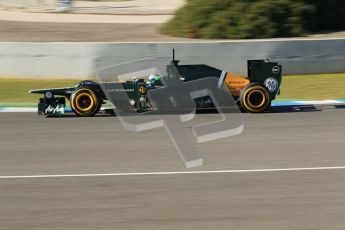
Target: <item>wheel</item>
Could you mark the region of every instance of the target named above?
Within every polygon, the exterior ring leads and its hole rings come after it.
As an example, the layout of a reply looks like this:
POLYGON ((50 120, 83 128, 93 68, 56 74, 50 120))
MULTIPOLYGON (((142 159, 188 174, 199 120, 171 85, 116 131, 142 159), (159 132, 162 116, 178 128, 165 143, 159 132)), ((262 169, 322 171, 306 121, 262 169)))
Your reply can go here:
POLYGON ((95 115, 100 109, 102 105, 102 101, 98 99, 95 93, 89 88, 83 87, 79 89, 78 89, 72 94, 70 99, 70 103, 72 110, 76 115, 80 116, 84 116, 86 117, 95 115))
POLYGON ((240 93, 240 104, 242 109, 247 112, 255 113, 259 113, 264 111, 269 107, 271 103, 270 96, 267 90, 263 84, 257 83, 250 83, 243 88, 240 93))

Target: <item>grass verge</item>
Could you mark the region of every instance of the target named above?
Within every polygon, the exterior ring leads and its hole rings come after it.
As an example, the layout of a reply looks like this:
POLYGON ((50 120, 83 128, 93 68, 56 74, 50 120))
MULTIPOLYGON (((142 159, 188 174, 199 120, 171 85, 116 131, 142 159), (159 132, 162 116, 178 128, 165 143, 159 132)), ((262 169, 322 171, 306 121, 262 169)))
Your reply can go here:
MULTIPOLYGON (((298 75, 284 76, 281 88, 281 93, 277 99, 278 101, 299 100, 313 100, 336 99, 345 99, 345 73, 341 74, 331 74, 309 75, 298 75)), ((40 95, 36 94, 29 94, 28 91, 34 89, 61 87, 66 87, 73 86, 81 80, 51 79, 18 79, 0 78, 0 106, 35 106, 40 95)))
POLYGON ((281 93, 277 99, 280 100, 314 100, 337 99, 345 99, 345 73, 339 73, 337 74, 329 74, 307 75, 298 75, 284 76, 281 87, 281 93))
POLYGON ((0 78, 0 103, 38 103, 38 98, 42 95, 36 94, 32 94, 28 93, 29 90, 38 89, 50 88, 59 87, 68 87, 74 85, 81 80, 52 79, 20 79, 0 78))

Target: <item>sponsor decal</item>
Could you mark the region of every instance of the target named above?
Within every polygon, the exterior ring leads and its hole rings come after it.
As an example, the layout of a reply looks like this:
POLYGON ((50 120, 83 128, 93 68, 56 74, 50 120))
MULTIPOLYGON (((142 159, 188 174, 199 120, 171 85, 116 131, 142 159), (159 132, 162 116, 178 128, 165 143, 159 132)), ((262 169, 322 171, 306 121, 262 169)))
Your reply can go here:
POLYGON ((126 89, 123 88, 119 89, 108 89, 107 92, 134 92, 134 89, 126 89))
POLYGON ((280 73, 280 67, 278 66, 274 66, 272 69, 272 73, 276 74, 280 73))
POLYGON ((46 98, 50 98, 49 99, 53 97, 53 96, 52 92, 49 91, 45 93, 46 98))
POLYGON ((264 84, 266 87, 270 92, 274 92, 278 89, 279 85, 278 81, 276 81, 278 80, 272 77, 267 78, 264 82, 264 84))
POLYGON ((59 105, 58 105, 55 107, 51 105, 50 105, 46 108, 45 113, 46 114, 54 114, 59 113, 63 114, 64 112, 64 107, 59 105))
POLYGON ((239 85, 246 84, 246 81, 242 81, 238 80, 236 81, 229 81, 229 84, 239 85))
POLYGON ((142 94, 145 94, 146 92, 146 90, 144 86, 142 86, 139 88, 139 92, 142 94))

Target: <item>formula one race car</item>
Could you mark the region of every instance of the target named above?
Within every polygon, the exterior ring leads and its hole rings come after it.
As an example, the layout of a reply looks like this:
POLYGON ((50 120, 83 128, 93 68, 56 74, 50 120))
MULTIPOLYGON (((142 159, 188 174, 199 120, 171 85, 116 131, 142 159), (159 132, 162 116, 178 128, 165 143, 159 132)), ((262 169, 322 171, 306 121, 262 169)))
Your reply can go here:
MULTIPOLYGON (((243 111, 254 113, 269 111, 271 103, 279 93, 282 77, 282 66, 275 62, 271 62, 268 60, 247 60, 248 77, 239 76, 233 73, 223 71, 207 65, 202 64, 192 65, 179 65, 179 61, 173 59, 167 67, 167 71, 173 69, 177 70, 179 79, 186 82, 209 77, 214 77, 218 78, 218 86, 233 96, 235 100, 243 111)), ((146 111, 150 109, 150 104, 147 98, 147 90, 151 90, 162 86, 161 77, 156 75, 148 78, 131 81, 111 83, 98 82, 86 80, 81 82, 75 86, 66 88, 57 88, 37 90, 30 91, 30 93, 36 93, 45 95, 40 100, 38 106, 38 112, 42 115, 63 115, 66 102, 66 98, 69 100, 72 111, 79 116, 92 116, 99 112, 103 103, 108 100, 102 89, 101 84, 108 89, 116 84, 120 84, 129 97, 129 103, 138 111, 146 111)), ((211 99, 207 97, 195 99, 197 107, 213 107, 211 99)))

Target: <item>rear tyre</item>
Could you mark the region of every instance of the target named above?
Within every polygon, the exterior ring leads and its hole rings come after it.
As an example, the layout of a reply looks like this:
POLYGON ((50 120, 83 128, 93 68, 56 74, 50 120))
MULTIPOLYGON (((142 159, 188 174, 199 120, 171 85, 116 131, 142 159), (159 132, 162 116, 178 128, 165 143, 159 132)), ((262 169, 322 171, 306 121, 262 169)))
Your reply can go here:
POLYGON ((268 109, 269 108, 271 103, 270 96, 266 88, 263 84, 257 83, 250 83, 241 90, 240 97, 240 104, 242 109, 247 112, 254 113, 259 113, 264 111, 268 109))
POLYGON ((99 99, 97 97, 93 90, 89 89, 91 88, 82 87, 74 92, 71 96, 70 100, 70 104, 73 112, 77 115, 86 117, 93 116, 99 111, 102 105, 102 101, 99 99))

